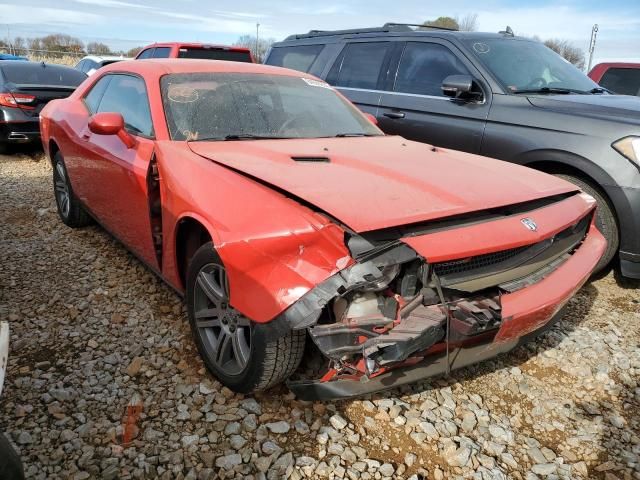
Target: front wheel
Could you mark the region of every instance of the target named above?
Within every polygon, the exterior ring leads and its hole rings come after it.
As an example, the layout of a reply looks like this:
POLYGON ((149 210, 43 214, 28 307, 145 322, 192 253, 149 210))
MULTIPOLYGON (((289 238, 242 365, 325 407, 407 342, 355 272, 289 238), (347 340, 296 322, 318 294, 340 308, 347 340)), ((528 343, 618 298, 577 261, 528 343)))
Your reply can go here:
POLYGON ((596 225, 607 241, 607 248, 603 256, 595 268, 596 273, 604 269, 614 259, 619 247, 619 229, 613 209, 606 197, 598 189, 582 179, 578 177, 566 174, 557 174, 556 176, 565 180, 577 186, 586 193, 593 197, 597 202, 596 225))
POLYGON ((60 219, 68 226, 74 228, 82 227, 91 223, 91 218, 80 203, 78 199, 75 195, 71 187, 63 157, 59 151, 53 156, 53 182, 55 198, 60 219))
POLYGON ((206 367, 223 384, 237 393, 249 393, 266 389, 283 381, 293 373, 300 363, 304 351, 305 331, 292 331, 277 340, 268 341, 264 336, 264 329, 257 329, 252 321, 244 316, 229 304, 229 286, 225 267, 214 249, 213 244, 209 242, 200 247, 189 264, 186 289, 188 316, 195 342, 206 367))

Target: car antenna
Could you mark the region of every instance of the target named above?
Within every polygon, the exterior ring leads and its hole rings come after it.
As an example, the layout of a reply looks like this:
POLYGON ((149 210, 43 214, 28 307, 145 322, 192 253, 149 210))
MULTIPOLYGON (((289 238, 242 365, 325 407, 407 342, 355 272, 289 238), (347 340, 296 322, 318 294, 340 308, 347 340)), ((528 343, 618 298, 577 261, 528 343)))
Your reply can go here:
POLYGON ((513 37, 514 35, 514 33, 511 27, 510 26, 506 26, 506 29, 503 31, 498 32, 501 34, 507 35, 513 37))

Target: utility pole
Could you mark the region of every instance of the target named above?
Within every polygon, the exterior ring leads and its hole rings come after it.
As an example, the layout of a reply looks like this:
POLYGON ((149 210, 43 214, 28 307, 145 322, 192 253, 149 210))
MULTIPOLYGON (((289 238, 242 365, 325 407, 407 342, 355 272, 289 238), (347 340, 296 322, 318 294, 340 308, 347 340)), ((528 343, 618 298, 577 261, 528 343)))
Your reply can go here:
POLYGON ((260 24, 258 23, 256 23, 256 50, 255 48, 256 54, 256 61, 259 62, 261 61, 259 54, 259 28, 260 24))
POLYGON ((593 55, 595 48, 596 44, 596 40, 598 29, 598 24, 594 24, 592 28, 590 44, 589 49, 589 59, 588 64, 587 73, 591 71, 593 55))

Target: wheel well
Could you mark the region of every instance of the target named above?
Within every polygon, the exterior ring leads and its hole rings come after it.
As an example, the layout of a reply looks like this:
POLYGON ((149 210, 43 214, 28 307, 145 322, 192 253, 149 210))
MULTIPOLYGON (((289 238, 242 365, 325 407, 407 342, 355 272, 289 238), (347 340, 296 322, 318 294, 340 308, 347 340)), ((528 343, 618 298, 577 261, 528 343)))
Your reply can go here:
POLYGON ((526 164, 524 166, 550 174, 565 174, 575 176, 588 183, 602 195, 609 203, 613 207, 612 203, 606 192, 602 189, 597 181, 583 171, 575 167, 566 164, 550 161, 539 161, 526 164))
POLYGON ((57 144, 54 140, 50 140, 49 145, 49 159, 53 165, 53 161, 54 157, 59 151, 60 150, 57 144))
POLYGON ((186 286, 186 275, 190 260, 199 248, 204 244, 211 241, 211 237, 207 229, 199 222, 192 218, 188 217, 180 220, 177 228, 176 239, 176 257, 178 270, 183 287, 186 286))
POLYGON ((551 161, 539 161, 525 164, 525 166, 550 174, 562 174, 571 175, 576 177, 591 185, 594 189, 598 191, 607 202, 614 216, 616 223, 619 223, 617 212, 614 204, 605 191, 601 187, 597 181, 583 171, 570 165, 551 161))

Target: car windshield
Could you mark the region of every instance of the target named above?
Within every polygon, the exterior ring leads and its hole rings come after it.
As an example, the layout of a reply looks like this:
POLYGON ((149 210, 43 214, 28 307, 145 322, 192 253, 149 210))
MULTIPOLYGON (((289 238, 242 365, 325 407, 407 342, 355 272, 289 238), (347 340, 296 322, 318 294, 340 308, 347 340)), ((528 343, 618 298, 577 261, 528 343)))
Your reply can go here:
POLYGON ((300 77, 277 75, 215 72, 209 73, 171 74, 163 77, 161 83, 163 103, 171 138, 175 140, 233 140, 279 138, 313 138, 343 136, 365 136, 382 135, 381 131, 370 122, 351 104, 340 96, 324 82, 300 77))
POLYGON ((465 41, 470 50, 480 61, 503 85, 507 90, 514 93, 536 91, 547 93, 596 93, 591 91, 599 86, 565 59, 541 43, 536 41, 514 38, 466 39, 465 41))

